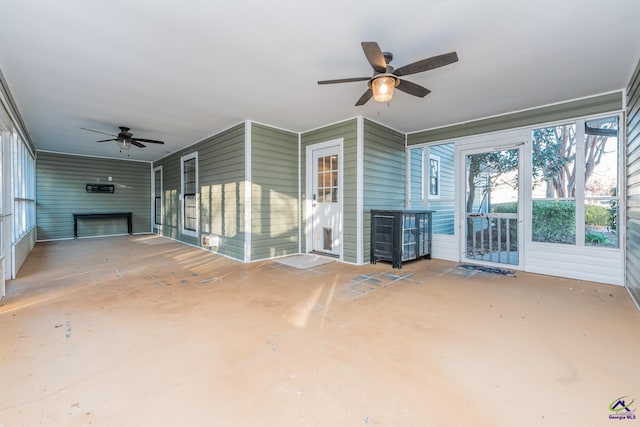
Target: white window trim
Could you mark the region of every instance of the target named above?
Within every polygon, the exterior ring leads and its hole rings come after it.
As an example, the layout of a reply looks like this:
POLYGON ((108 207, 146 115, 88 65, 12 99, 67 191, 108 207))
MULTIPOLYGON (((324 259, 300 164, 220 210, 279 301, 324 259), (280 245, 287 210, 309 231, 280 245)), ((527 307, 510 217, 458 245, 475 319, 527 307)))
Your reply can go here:
POLYGON ((10 193, 12 197, 10 212, 13 216, 13 224, 11 232, 11 240, 14 245, 35 227, 35 157, 28 146, 15 129, 11 135, 11 189, 10 193), (18 175, 23 178, 19 181, 15 181, 18 175), (20 208, 16 207, 19 202, 20 208))
MULTIPOLYGON (((535 129, 560 126, 573 122, 576 126, 576 160, 578 167, 584 168, 584 125, 587 121, 596 120, 602 118, 618 117, 618 172, 617 176, 618 184, 618 195, 609 197, 606 199, 615 199, 618 204, 618 230, 624 230, 626 226, 626 217, 622 214, 626 209, 625 189, 623 185, 625 152, 624 137, 624 119, 623 112, 613 112, 583 116, 532 125, 522 128, 529 132, 528 140, 532 141, 532 134, 535 129)), ((576 241, 572 244, 533 241, 531 220, 533 199, 529 193, 526 200, 528 204, 524 206, 528 218, 524 232, 526 240, 524 245, 530 245, 551 248, 564 245, 568 248, 575 247, 577 251, 614 252, 625 253, 626 237, 625 233, 619 233, 618 247, 603 247, 585 244, 585 198, 584 191, 585 185, 584 174, 576 174, 576 197, 570 199, 574 201, 576 208, 576 241)), ((526 171, 529 181, 526 188, 531 188, 531 167, 530 161, 532 154, 532 145, 530 141, 525 152, 528 163, 526 171)))
POLYGON ((181 222, 180 226, 182 234, 187 236, 196 237, 198 236, 199 228, 199 190, 199 182, 198 159, 198 151, 181 157, 180 164, 181 183, 179 201, 180 199, 181 222), (192 159, 195 159, 195 165, 196 169, 195 171, 196 193, 196 231, 185 229, 184 226, 185 217, 184 212, 184 162, 192 159))
POLYGON ((164 203, 163 196, 163 166, 159 166, 153 169, 152 180, 153 184, 152 191, 152 216, 153 220, 152 227, 161 227, 164 221, 164 216, 163 207, 164 203), (156 181, 155 183, 156 176, 156 172, 160 172, 160 223, 155 223, 156 217, 156 210, 155 202, 156 196, 156 181))

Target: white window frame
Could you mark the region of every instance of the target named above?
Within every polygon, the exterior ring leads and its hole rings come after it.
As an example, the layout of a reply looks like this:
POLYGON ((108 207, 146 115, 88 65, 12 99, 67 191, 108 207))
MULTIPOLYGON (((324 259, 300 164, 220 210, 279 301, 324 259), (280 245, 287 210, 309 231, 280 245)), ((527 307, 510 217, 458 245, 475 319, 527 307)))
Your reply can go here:
MULTIPOLYGON (((4 222, 5 216, 5 205, 7 204, 5 201, 7 190, 4 186, 5 179, 4 175, 6 167, 4 163, 5 154, 8 149, 3 146, 5 137, 9 135, 9 133, 4 131, 2 127, 0 127, 0 264, 4 263, 5 247, 10 247, 10 241, 5 242, 5 226, 4 222)), ((4 278, 0 276, 0 299, 5 296, 4 287, 4 278)))
MULTIPOLYGON (((625 247, 625 233, 619 233, 626 228, 624 212, 626 208, 626 202, 623 195, 625 190, 623 186, 624 162, 624 120, 622 112, 611 112, 594 115, 577 117, 525 127, 529 133, 529 140, 532 141, 532 134, 535 129, 554 127, 572 123, 576 125, 576 149, 575 160, 579 169, 584 170, 585 155, 584 150, 584 124, 589 121, 605 118, 618 117, 618 168, 617 172, 618 196, 607 196, 606 199, 616 199, 618 203, 618 247, 590 245, 585 244, 585 223, 586 197, 584 193, 585 187, 584 173, 576 174, 576 196, 565 200, 572 200, 575 204, 575 215, 576 239, 574 243, 561 243, 533 241, 532 236, 533 232, 531 219, 533 198, 530 191, 528 192, 526 210, 528 218, 524 232, 527 240, 526 244, 541 247, 545 245, 552 247, 576 248, 580 250, 584 247, 588 250, 618 252, 623 251, 625 247)), ((527 170, 528 179, 530 182, 532 171, 531 158, 533 149, 531 142, 525 155, 528 163, 527 170)))
POLYGON ((199 189, 198 158, 198 152, 194 152, 181 157, 180 169, 181 173, 181 191, 179 199, 181 203, 180 207, 181 213, 181 233, 186 236, 197 237, 199 230, 199 194, 198 187, 199 189), (195 159, 195 183, 196 191, 195 195, 196 199, 196 225, 195 230, 187 229, 185 227, 185 223, 184 194, 185 185, 184 178, 184 165, 186 161, 192 160, 195 159))
POLYGON ((15 130, 12 135, 12 154, 12 168, 13 214, 12 243, 15 244, 35 227, 35 157, 29 148, 15 130))
POLYGON ((153 185, 153 201, 152 210, 153 226, 159 227, 162 226, 164 217, 163 212, 163 166, 159 166, 153 169, 153 175, 152 179, 153 185), (159 172, 160 179, 160 195, 156 194, 156 175, 159 172), (160 213, 159 211, 160 222, 156 222, 157 216, 157 211, 156 200, 159 196, 160 200, 160 213))

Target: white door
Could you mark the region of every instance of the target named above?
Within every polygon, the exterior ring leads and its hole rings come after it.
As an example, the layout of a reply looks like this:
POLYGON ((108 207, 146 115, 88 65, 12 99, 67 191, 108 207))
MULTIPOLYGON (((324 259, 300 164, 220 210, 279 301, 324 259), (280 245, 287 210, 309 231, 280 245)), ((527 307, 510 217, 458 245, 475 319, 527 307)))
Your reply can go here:
POLYGON ((332 146, 312 149, 311 164, 311 245, 311 251, 339 257, 341 253, 342 241, 342 182, 340 144, 332 146))

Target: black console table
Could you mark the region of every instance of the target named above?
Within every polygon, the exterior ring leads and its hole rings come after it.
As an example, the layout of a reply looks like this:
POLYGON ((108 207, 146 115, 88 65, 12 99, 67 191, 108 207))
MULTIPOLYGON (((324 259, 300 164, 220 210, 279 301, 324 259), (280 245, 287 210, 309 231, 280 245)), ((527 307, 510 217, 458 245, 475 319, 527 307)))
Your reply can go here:
POLYGON ((127 218, 127 224, 128 234, 132 234, 132 212, 119 212, 117 213, 73 213, 74 223, 74 238, 78 239, 77 238, 77 219, 94 219, 117 218, 127 218))

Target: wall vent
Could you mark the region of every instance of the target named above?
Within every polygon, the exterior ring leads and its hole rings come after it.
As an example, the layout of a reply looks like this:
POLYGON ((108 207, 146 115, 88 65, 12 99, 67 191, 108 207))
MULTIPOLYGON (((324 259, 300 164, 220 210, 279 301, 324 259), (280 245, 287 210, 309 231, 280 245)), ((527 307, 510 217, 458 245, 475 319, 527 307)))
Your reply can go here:
POLYGON ((219 236, 215 235, 207 234, 202 234, 201 239, 201 246, 209 248, 215 248, 217 249, 219 245, 219 236))

